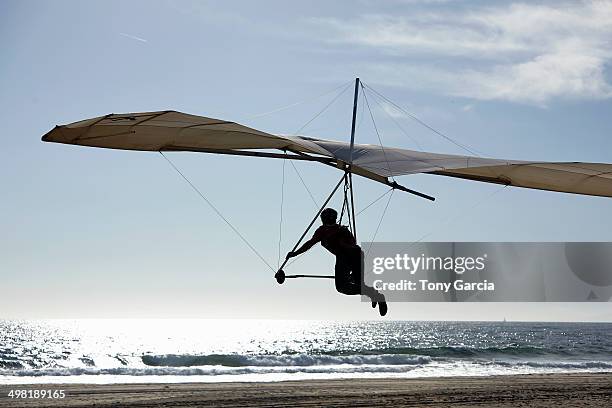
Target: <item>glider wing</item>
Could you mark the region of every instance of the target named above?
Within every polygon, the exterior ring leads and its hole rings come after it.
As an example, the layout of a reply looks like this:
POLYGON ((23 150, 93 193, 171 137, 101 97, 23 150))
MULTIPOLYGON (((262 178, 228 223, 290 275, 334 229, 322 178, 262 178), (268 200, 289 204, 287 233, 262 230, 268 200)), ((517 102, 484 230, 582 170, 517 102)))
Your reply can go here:
MULTIPOLYGON (((290 158, 322 161, 343 168, 350 160, 350 144, 301 136, 284 136, 267 133, 232 122, 171 111, 113 114, 55 127, 43 137, 43 141, 105 148, 148 151, 188 151, 253 155, 252 151, 272 149, 295 153, 290 158)), ((571 162, 565 163, 520 161, 431 153, 373 145, 354 144, 351 169, 356 174, 390 185, 389 177, 420 173, 440 175, 484 182, 510 185, 520 187, 588 195, 612 197, 612 164, 571 162)), ((288 157, 277 154, 266 154, 270 157, 288 157)))
MULTIPOLYGON (((484 158, 473 156, 438 154, 372 145, 356 145, 353 154, 353 166, 384 177, 422 173, 440 175, 491 183, 504 184, 519 187, 598 196, 612 197, 612 164, 573 162, 538 162, 484 158)), ((338 160, 349 161, 350 147, 348 143, 305 138, 309 143, 313 143, 326 150, 328 154, 338 160)))

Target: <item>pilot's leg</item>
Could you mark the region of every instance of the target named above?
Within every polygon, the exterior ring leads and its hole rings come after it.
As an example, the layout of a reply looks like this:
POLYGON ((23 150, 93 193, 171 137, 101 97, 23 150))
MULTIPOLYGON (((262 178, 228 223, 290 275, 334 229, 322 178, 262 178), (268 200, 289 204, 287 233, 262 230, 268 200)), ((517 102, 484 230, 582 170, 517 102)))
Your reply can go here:
POLYGON ((360 287, 360 291, 359 293, 368 297, 374 302, 380 302, 384 301, 384 297, 376 290, 372 287, 365 285, 363 270, 364 272, 364 254, 361 248, 357 247, 352 253, 351 259, 352 263, 353 279, 358 283, 360 287))
POLYGON ((373 308, 378 305, 381 316, 385 316, 387 312, 387 305, 384 296, 372 287, 365 285, 363 278, 364 262, 364 254, 358 246, 355 251, 351 251, 347 254, 343 256, 337 256, 335 270, 335 284, 338 292, 349 295, 355 295, 359 294, 367 296, 371 299, 373 308))
POLYGON ((335 287, 338 292, 348 295, 355 295, 360 294, 361 286, 360 282, 355 280, 351 271, 351 267, 352 265, 350 257, 346 256, 336 256, 335 273, 335 287))

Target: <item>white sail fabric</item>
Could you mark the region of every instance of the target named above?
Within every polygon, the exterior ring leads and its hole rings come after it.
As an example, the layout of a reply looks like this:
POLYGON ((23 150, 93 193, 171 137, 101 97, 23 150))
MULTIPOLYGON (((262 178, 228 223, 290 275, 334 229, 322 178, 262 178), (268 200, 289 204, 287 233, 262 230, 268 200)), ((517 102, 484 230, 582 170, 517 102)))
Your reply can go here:
MULTIPOLYGON (((106 148, 152 151, 222 151, 230 154, 234 151, 274 149, 329 158, 339 164, 349 163, 351 159, 349 143, 295 136, 281 136, 263 132, 232 122, 181 113, 174 111, 113 114, 55 127, 43 137, 43 141, 106 148)), ((426 173, 529 188, 590 195, 612 197, 612 164, 535 162, 483 158, 470 156, 438 154, 372 145, 355 144, 352 156, 352 168, 355 173, 380 181, 392 176, 426 173)))
MULTIPOLYGON (((384 177, 423 173, 449 176, 478 181, 529 188, 588 195, 612 197, 612 164, 573 162, 536 162, 485 158, 468 156, 439 154, 370 145, 356 145, 353 152, 353 165, 384 177)), ((350 158, 350 145, 346 143, 307 138, 309 142, 313 143, 326 150, 330 156, 348 162, 350 158)))
POLYGON ((44 136, 42 140, 47 141, 87 146, 131 150, 158 151, 170 148, 188 150, 196 148, 251 149, 284 148, 288 142, 276 136, 240 125, 233 122, 186 114, 174 111, 136 113, 113 114, 81 121, 62 126, 58 126, 44 136))

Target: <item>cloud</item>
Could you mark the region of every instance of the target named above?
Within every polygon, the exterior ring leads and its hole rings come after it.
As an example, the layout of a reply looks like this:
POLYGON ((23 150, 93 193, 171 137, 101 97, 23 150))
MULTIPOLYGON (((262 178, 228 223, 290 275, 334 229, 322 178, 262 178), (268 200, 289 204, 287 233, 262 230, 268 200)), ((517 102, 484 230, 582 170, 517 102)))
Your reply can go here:
POLYGON ((383 100, 379 101, 378 101, 380 108, 385 113, 391 117, 397 119, 403 119, 407 117, 407 115, 400 111, 396 108, 391 105, 387 102, 383 100))
POLYGON ((369 67, 374 71, 387 71, 383 82, 412 87, 419 86, 453 95, 482 100, 500 100, 541 105, 557 99, 601 99, 612 97, 612 88, 606 78, 606 67, 612 59, 612 1, 587 1, 582 2, 539 4, 526 4, 520 3, 490 6, 479 8, 453 7, 422 9, 415 13, 369 14, 350 19, 322 18, 313 21, 331 44, 350 44, 358 46, 358 50, 373 51, 381 57, 369 67), (415 75, 408 83, 404 75, 408 73, 415 75), (410 63, 402 63, 403 58, 410 58, 410 63))
POLYGON ((459 96, 471 97, 476 99, 487 100, 501 99, 510 101, 531 103, 543 106, 553 98, 598 99, 608 98, 612 96, 612 87, 606 81, 604 74, 604 60, 590 55, 582 55, 578 53, 556 53, 540 55, 528 61, 508 66, 503 65, 497 66, 489 71, 470 71, 461 73, 461 80, 453 88, 452 93, 459 96))

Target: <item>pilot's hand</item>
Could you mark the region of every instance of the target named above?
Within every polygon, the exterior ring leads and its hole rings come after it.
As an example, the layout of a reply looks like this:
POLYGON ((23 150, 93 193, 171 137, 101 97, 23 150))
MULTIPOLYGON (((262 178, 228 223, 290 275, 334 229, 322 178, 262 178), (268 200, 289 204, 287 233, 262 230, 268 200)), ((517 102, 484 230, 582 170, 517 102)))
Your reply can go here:
POLYGON ((291 251, 287 253, 286 258, 287 259, 293 258, 294 257, 298 255, 295 252, 291 251))

